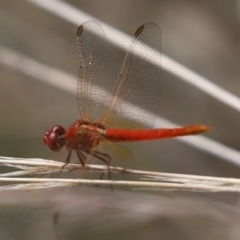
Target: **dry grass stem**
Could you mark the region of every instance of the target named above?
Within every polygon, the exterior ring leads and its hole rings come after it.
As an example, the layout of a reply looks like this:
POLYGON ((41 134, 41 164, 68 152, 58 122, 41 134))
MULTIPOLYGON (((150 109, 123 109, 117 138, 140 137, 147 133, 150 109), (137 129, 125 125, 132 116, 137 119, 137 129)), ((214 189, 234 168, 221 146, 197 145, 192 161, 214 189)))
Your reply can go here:
POLYGON ((228 178, 223 178, 207 176, 203 176, 180 174, 158 172, 154 172, 134 170, 117 167, 110 167, 111 174, 129 174, 139 176, 141 180, 137 181, 126 181, 104 180, 99 179, 95 180, 78 178, 72 178, 72 174, 61 176, 61 172, 77 172, 87 171, 105 173, 108 171, 107 166, 101 165, 87 165, 83 168, 80 164, 69 164, 62 170, 63 163, 50 160, 30 158, 29 159, 5 157, 0 157, 0 165, 12 167, 19 169, 14 171, 10 171, 6 173, 0 174, 0 181, 2 185, 0 188, 1 191, 10 189, 37 190, 37 189, 63 187, 81 184, 85 184, 118 185, 134 187, 138 189, 151 190, 175 190, 194 191, 217 192, 240 192, 240 179, 228 178), (59 174, 58 177, 50 177, 55 173, 59 174))

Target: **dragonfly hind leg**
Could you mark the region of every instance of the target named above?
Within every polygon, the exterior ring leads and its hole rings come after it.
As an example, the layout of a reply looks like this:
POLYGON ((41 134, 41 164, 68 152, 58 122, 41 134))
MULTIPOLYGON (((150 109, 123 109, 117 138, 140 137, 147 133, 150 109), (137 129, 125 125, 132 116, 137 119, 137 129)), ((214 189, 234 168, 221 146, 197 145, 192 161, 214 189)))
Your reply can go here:
POLYGON ((94 150, 94 151, 87 152, 98 159, 102 161, 107 165, 108 169, 109 180, 111 180, 110 167, 111 157, 107 154, 94 150))
MULTIPOLYGON (((111 176, 110 167, 111 157, 107 154, 94 150, 90 150, 92 151, 87 151, 87 153, 93 156, 102 161, 107 165, 108 169, 108 176, 109 180, 111 180, 111 176)), ((100 179, 102 179, 104 174, 103 172, 100 177, 100 179)), ((111 188, 113 191, 113 188, 111 184, 111 188)))

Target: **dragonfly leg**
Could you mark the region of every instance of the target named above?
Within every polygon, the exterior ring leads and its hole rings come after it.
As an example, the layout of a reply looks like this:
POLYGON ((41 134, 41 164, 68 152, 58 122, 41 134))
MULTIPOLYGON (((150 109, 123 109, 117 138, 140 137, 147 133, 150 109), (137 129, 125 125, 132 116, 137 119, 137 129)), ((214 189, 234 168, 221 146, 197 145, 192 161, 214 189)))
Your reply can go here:
POLYGON ((111 157, 107 154, 94 150, 95 151, 92 151, 88 154, 91 154, 97 158, 102 161, 107 165, 108 169, 109 180, 111 180, 110 167, 111 157))
POLYGON ((61 171, 61 173, 67 164, 68 166, 68 164, 70 161, 71 156, 72 152, 69 150, 67 157, 65 161, 65 164, 62 166, 61 171))
MULTIPOLYGON (((110 167, 111 157, 109 155, 95 150, 90 150, 92 151, 85 151, 89 154, 97 158, 102 161, 106 164, 108 168, 108 172, 109 180, 111 180, 111 176, 110 167)), ((104 172, 100 177, 101 180, 102 178, 104 174, 104 172)), ((111 184, 111 188, 113 191, 113 188, 111 184)))
POLYGON ((82 166, 85 167, 85 162, 86 158, 82 152, 77 150, 76 149, 76 153, 80 162, 81 162, 82 166))
MULTIPOLYGON (((104 175, 104 171, 100 176, 99 180, 100 179, 101 181, 104 175)), ((100 185, 98 184, 94 185, 97 187, 100 185)))
MULTIPOLYGON (((85 166, 86 157, 84 155, 80 150, 76 150, 76 153, 80 162, 81 162, 82 167, 84 168, 85 166)), ((77 168, 70 169, 69 172, 76 170, 79 170, 79 167, 75 167, 77 168)))

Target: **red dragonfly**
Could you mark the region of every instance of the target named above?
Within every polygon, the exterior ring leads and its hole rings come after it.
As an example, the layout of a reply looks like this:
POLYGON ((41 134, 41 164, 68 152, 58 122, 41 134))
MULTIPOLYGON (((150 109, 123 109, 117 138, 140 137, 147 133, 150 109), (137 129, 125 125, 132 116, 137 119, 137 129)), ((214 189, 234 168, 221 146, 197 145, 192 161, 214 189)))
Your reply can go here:
POLYGON ((67 130, 58 124, 44 134, 44 142, 51 150, 58 151, 64 147, 69 151, 62 169, 70 162, 72 151, 76 153, 83 167, 89 158, 96 158, 102 161, 108 166, 109 178, 111 178, 109 168, 112 157, 107 152, 105 153, 98 148, 102 143, 112 142, 140 141, 161 139, 198 134, 208 131, 211 127, 204 125, 192 125, 179 128, 171 128, 149 129, 139 128, 139 122, 149 127, 153 125, 158 111, 160 92, 160 29, 155 23, 148 23, 139 27, 135 33, 125 58, 120 76, 115 82, 115 62, 110 45, 100 24, 94 21, 88 21, 81 25, 77 31, 77 41, 78 57, 80 62, 77 92, 80 115, 80 119, 73 123, 71 127, 67 130), (132 124, 128 125, 130 117, 132 124))

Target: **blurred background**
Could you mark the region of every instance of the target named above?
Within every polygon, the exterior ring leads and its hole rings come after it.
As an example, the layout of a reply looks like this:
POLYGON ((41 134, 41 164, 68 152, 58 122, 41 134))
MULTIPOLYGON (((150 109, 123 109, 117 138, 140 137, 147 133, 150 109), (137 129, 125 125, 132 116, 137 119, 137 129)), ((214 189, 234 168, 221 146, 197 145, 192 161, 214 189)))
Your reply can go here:
MULTIPOLYGON (((63 2, 90 15, 94 19, 101 21, 131 36, 141 24, 153 22, 159 25, 161 29, 163 53, 240 98, 239 68, 240 46, 240 2, 236 0, 193 1, 189 0, 177 1, 156 0, 102 1, 87 0, 89 1, 74 0, 63 2)), ((231 214, 238 211, 238 194, 206 194, 180 193, 176 195, 160 192, 143 194, 126 189, 122 192, 116 188, 113 194, 107 189, 87 188, 79 192, 79 199, 84 192, 85 199, 93 199, 107 196, 114 199, 96 210, 87 216, 87 221, 83 218, 79 224, 84 223, 81 235, 89 239, 111 239, 116 235, 121 239, 143 239, 147 237, 152 239, 183 239, 239 239, 234 223, 230 224, 231 214), (193 204, 176 205, 179 212, 185 213, 184 218, 166 214, 149 212, 149 206, 164 208, 160 201, 163 197, 177 202, 185 198, 193 204), (133 205, 138 198, 137 205, 143 200, 144 204, 136 212, 124 207, 133 205), (226 212, 226 219, 214 214, 219 211, 226 212), (135 221, 145 217, 145 221, 140 223, 135 221), (197 213, 192 214, 193 209, 200 209, 197 213), (116 221, 115 225, 108 225, 110 221, 116 221), (133 215, 126 218, 125 214, 129 212, 133 215), (216 220, 223 219, 221 224, 216 220), (121 228, 124 234, 120 237, 121 228), (118 204, 124 198, 124 203, 118 204), (115 206, 117 210, 111 212, 115 206), (110 212, 114 218, 109 217, 110 212), (221 236, 223 229, 225 234, 221 236)), ((3 58, 0 62, 0 110, 1 114, 0 135, 0 156, 45 158, 50 155, 42 140, 45 131, 54 125, 60 124, 68 128, 79 116, 76 96, 40 81, 36 81, 37 77, 27 75, 12 66, 6 65, 3 58)), ((2 0, 0 4, 0 56, 6 49, 25 56, 49 67, 63 71, 77 78, 78 72, 78 63, 76 47, 76 34, 77 26, 36 5, 32 1, 2 0)), ((238 111, 217 100, 166 71, 162 71, 161 80, 161 99, 159 116, 181 125, 200 123, 212 126, 212 130, 205 136, 240 152, 240 115, 238 111)), ((239 178, 239 166, 205 151, 197 149, 177 140, 158 141, 127 144, 135 156, 135 169, 239 178)), ((15 232, 12 238, 5 237, 0 239, 40 239, 46 233, 45 239, 53 239, 56 234, 47 236, 47 231, 40 231, 37 226, 30 234, 26 230, 21 236, 15 232)), ((126 52, 112 45, 119 72, 126 52)), ((72 236, 62 234, 56 239, 79 239, 80 235, 72 230, 72 236)), ((9 221, 8 231, 18 223, 9 221)), ((165 208, 170 210, 175 203, 171 201, 165 208)), ((80 216, 83 206, 78 206, 80 216)), ((56 3, 50 0, 41 2, 56 3)), ((31 71, 31 66, 24 66, 31 71)))

